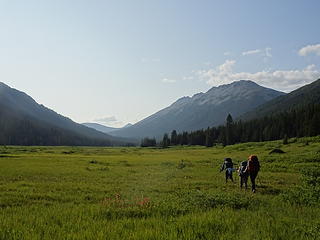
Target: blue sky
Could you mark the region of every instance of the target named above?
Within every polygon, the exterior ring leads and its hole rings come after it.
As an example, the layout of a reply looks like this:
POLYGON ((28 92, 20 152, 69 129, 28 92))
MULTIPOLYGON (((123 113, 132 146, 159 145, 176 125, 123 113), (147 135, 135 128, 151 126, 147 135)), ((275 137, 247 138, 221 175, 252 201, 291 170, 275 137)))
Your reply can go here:
POLYGON ((288 92, 320 77, 320 34, 319 21, 320 1, 315 0, 301 1, 290 0, 274 1, 223 1, 187 0, 83 1, 79 0, 35 1, 0 0, 0 81, 29 94, 37 101, 78 122, 93 121, 119 127, 129 122, 134 123, 171 104, 180 97, 206 91, 212 87, 242 79, 250 79, 264 86, 288 92))

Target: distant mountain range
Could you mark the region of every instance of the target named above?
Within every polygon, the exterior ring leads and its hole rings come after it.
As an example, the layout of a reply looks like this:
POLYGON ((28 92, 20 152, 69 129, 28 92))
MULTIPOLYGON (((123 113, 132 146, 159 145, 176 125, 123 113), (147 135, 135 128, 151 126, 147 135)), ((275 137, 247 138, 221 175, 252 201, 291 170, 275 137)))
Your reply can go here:
POLYGON ((205 93, 200 93, 196 94, 192 97, 185 97, 181 98, 167 108, 163 109, 156 113, 127 128, 113 131, 111 135, 136 138, 151 137, 161 138, 164 133, 170 133, 173 129, 179 132, 186 131, 190 131, 219 125, 224 123, 226 118, 229 113, 235 118, 277 97, 284 95, 285 93, 263 87, 251 81, 241 80, 233 83, 212 88, 205 93))
POLYGON ((173 130, 180 132, 197 130, 224 124, 227 116, 230 113, 234 119, 248 120, 261 118, 296 108, 302 108, 309 104, 320 104, 320 79, 288 94, 263 87, 251 81, 243 80, 212 88, 205 93, 198 93, 191 97, 183 97, 168 107, 148 117, 133 125, 129 125, 122 128, 113 128, 95 123, 89 123, 79 124, 39 104, 29 96, 0 82, 0 144, 15 145, 84 145, 109 146, 135 144, 143 137, 151 137, 162 138, 164 133, 169 133, 173 130))
POLYGON ((110 127, 102 125, 102 124, 95 123, 85 122, 87 123, 83 123, 81 124, 87 127, 91 128, 104 133, 109 133, 113 131, 120 129, 118 128, 110 127))
POLYGON ((132 126, 132 124, 128 123, 128 124, 121 128, 118 128, 110 127, 100 124, 96 123, 92 123, 88 122, 86 123, 82 123, 82 125, 89 127, 101 132, 106 133, 112 133, 114 131, 119 130, 123 128, 126 128, 132 126))
POLYGON ((1 82, 0 83, 0 144, 17 145, 100 145, 105 146, 122 145, 126 145, 131 142, 129 140, 108 135, 74 122, 68 118, 58 114, 42 105, 39 104, 33 99, 25 93, 12 88, 1 82))

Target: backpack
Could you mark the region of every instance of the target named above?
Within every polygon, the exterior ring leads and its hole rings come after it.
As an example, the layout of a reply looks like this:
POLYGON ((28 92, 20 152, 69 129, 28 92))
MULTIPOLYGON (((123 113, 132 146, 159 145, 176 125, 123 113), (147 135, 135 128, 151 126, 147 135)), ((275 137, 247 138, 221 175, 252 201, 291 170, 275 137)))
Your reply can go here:
POLYGON ((248 163, 248 168, 249 172, 258 172, 260 169, 260 164, 257 156, 253 155, 252 154, 249 158, 248 163))
POLYGON ((246 169, 248 162, 249 161, 244 161, 240 163, 239 174, 239 176, 244 176, 242 175, 248 174, 244 172, 246 169))
POLYGON ((225 161, 225 168, 233 168, 233 166, 232 159, 230 158, 226 158, 225 161))

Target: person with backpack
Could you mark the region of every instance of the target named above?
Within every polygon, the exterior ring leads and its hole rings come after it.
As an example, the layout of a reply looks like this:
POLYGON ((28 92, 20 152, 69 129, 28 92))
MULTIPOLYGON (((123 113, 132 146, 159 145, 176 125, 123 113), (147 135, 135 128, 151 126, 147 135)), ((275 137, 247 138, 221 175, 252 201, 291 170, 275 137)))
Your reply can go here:
POLYGON ((244 184, 245 188, 246 189, 247 189, 247 185, 249 174, 250 173, 246 171, 247 165, 248 165, 248 161, 244 161, 240 163, 238 170, 238 174, 240 178, 240 186, 241 190, 244 184))
POLYGON ((247 173, 249 174, 252 186, 252 192, 255 193, 256 189, 256 187, 255 180, 257 176, 259 171, 260 171, 260 164, 257 156, 255 155, 250 155, 248 159, 248 163, 245 172, 249 172, 247 173))
POLYGON ((225 176, 226 182, 227 184, 227 180, 230 178, 233 183, 233 178, 232 174, 233 170, 233 163, 231 158, 225 158, 220 170, 220 172, 224 171, 225 169, 225 176))

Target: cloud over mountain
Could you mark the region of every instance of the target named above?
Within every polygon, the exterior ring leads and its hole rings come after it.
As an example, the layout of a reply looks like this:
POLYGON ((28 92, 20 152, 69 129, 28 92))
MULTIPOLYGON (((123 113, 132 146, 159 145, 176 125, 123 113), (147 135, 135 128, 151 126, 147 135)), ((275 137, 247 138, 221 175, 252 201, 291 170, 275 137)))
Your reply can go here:
POLYGON ((261 85, 287 92, 291 91, 301 86, 312 82, 320 76, 320 72, 314 64, 308 66, 303 69, 285 70, 273 70, 275 71, 267 70, 253 73, 245 72, 234 72, 233 68, 236 63, 236 60, 227 60, 222 64, 213 69, 206 70, 202 70, 197 72, 200 77, 205 80, 208 84, 212 86, 216 86, 230 83, 236 80, 243 79, 249 79, 261 85))

